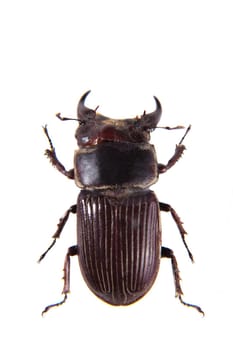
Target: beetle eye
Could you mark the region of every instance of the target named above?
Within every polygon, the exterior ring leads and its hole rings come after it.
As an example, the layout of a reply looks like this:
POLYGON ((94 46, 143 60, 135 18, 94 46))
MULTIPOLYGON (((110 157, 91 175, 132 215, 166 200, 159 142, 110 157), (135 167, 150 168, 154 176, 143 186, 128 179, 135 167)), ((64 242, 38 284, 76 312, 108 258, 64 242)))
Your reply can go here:
POLYGON ((79 123, 79 126, 82 126, 86 124, 86 121, 84 120, 77 119, 79 123))

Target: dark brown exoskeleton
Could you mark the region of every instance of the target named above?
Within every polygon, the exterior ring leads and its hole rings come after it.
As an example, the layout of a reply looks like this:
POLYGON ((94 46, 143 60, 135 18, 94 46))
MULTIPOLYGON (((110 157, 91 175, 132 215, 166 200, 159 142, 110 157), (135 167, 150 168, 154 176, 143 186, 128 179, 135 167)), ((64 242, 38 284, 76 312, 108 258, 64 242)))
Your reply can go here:
MULTIPOLYGON (((154 147, 149 143, 150 132, 156 128, 161 116, 162 109, 159 100, 155 98, 157 108, 154 112, 131 119, 110 119, 85 106, 85 100, 90 90, 80 100, 77 113, 79 125, 75 135, 79 147, 74 156, 74 169, 67 171, 57 158, 54 147, 45 126, 44 130, 50 143, 50 149, 46 150, 46 154, 54 166, 64 175, 70 179, 74 179, 76 184, 81 190, 76 205, 71 206, 60 220, 51 245, 39 259, 40 262, 58 239, 68 219, 70 213, 75 213, 77 217, 77 245, 69 248, 65 259, 64 270, 64 285, 63 290, 64 298, 61 302, 47 306, 43 313, 54 307, 64 303, 70 290, 70 256, 78 255, 82 274, 88 286, 94 294, 106 302, 113 305, 130 305, 145 295, 152 286, 158 273, 161 256, 171 259, 175 285, 176 295, 183 304, 194 308, 204 314, 200 307, 183 301, 178 267, 176 259, 172 250, 161 245, 161 234, 160 211, 170 212, 177 226, 190 258, 193 262, 193 257, 185 241, 185 232, 180 219, 175 210, 168 204, 160 203, 153 192, 148 188, 158 180, 159 174, 163 173, 173 166, 181 156, 185 148, 182 142, 190 128, 186 130, 185 134, 176 148, 174 154, 166 165, 158 164, 154 147)), ((63 118, 58 114, 59 119, 67 121, 71 118, 63 118)))

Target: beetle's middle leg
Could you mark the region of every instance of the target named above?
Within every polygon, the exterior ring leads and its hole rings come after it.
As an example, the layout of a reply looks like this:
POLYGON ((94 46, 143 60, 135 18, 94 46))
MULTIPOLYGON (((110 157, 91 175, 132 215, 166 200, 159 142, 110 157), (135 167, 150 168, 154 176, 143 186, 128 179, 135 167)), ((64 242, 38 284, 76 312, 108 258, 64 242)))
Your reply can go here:
POLYGON ((184 228, 181 220, 177 213, 169 204, 159 202, 160 208, 160 210, 163 211, 170 212, 177 226, 179 231, 184 245, 192 262, 194 262, 194 259, 192 254, 187 244, 185 239, 185 235, 187 235, 187 233, 184 228))
POLYGON ((162 247, 162 251, 161 253, 162 257, 169 258, 171 259, 172 268, 174 279, 175 286, 176 296, 177 297, 179 298, 180 302, 186 306, 195 308, 196 310, 204 315, 204 313, 202 309, 197 305, 191 304, 184 301, 183 302, 182 296, 183 294, 182 289, 180 284, 180 280, 181 280, 177 261, 175 256, 172 250, 168 248, 164 247, 162 247))
POLYGON ((54 307, 60 306, 61 305, 65 303, 67 299, 67 295, 70 291, 70 257, 79 254, 79 250, 77 245, 73 246, 71 246, 68 250, 65 258, 64 267, 63 272, 64 270, 64 274, 63 278, 64 282, 62 293, 64 296, 63 300, 57 303, 48 305, 43 311, 42 314, 43 315, 49 310, 54 307))
POLYGON ((53 242, 51 244, 47 249, 40 257, 38 261, 39 262, 44 259, 44 258, 50 250, 55 244, 57 239, 60 238, 61 233, 69 217, 70 213, 76 213, 77 205, 72 205, 65 213, 60 219, 58 224, 57 225, 57 229, 52 238, 54 238, 53 242))

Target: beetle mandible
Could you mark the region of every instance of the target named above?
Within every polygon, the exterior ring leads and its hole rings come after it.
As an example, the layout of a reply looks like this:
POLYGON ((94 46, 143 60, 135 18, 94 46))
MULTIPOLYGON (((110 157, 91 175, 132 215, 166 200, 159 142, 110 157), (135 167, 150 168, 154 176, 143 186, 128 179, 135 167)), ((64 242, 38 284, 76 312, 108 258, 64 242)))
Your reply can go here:
MULTIPOLYGON (((176 258, 172 250, 161 245, 161 228, 160 211, 170 212, 176 224, 189 257, 193 262, 193 256, 185 240, 186 232, 178 215, 171 205, 158 201, 153 191, 148 188, 157 181, 160 174, 164 173, 169 169, 179 160, 185 149, 183 141, 191 126, 189 126, 181 140, 176 146, 174 154, 166 165, 158 163, 154 146, 149 143, 151 131, 156 128, 161 116, 162 108, 159 101, 155 96, 156 108, 152 113, 144 113, 139 117, 128 119, 111 119, 96 112, 98 107, 94 109, 86 108, 85 101, 89 91, 80 98, 77 110, 77 119, 61 117, 60 113, 55 116, 62 120, 75 120, 80 122, 75 134, 79 148, 74 153, 74 168, 68 171, 58 159, 46 125, 44 131, 51 147, 44 152, 57 170, 70 179, 75 180, 76 184, 81 190, 77 200, 77 204, 71 206, 60 220, 51 245, 41 256, 39 262, 43 259, 59 237, 71 213, 77 214, 77 245, 70 247, 67 252, 64 264, 64 282, 63 291, 64 297, 62 301, 48 306, 44 309, 43 314, 53 307, 58 306, 64 303, 70 290, 70 256, 78 255, 80 268, 87 285, 94 294, 107 303, 114 305, 128 305, 133 303, 144 296, 152 286, 159 270, 160 259, 164 257, 171 259, 176 295, 182 304, 194 308, 204 315, 203 311, 199 306, 185 302, 182 297, 183 293, 181 288, 179 271, 176 258)), ((164 127, 168 129, 183 128, 178 126, 174 128, 164 127)))

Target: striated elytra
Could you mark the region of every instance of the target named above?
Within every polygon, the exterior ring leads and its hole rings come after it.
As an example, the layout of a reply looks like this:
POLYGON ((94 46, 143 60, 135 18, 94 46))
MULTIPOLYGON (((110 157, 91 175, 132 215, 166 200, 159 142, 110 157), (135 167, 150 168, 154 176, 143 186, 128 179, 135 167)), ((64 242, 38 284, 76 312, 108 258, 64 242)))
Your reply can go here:
MULTIPOLYGON (((77 220, 77 245, 70 247, 67 252, 64 265, 64 273, 63 300, 57 303, 49 305, 44 309, 43 314, 52 308, 64 303, 70 290, 70 256, 78 255, 80 268, 87 285, 94 294, 104 301, 112 305, 130 305, 145 295, 152 286, 158 273, 161 258, 165 257, 170 259, 173 271, 176 295, 182 304, 191 307, 204 314, 200 307, 183 300, 178 266, 176 258, 172 250, 162 246, 162 239, 160 211, 165 211, 170 213, 176 224, 190 259, 194 260, 185 240, 186 232, 176 211, 168 204, 159 202, 153 191, 148 188, 157 182, 159 175, 171 168, 179 159, 185 149, 183 141, 190 128, 187 129, 180 142, 176 145, 175 152, 167 164, 158 164, 154 146, 149 143, 151 130, 156 129, 161 116, 162 110, 159 100, 155 97, 156 109, 151 113, 144 112, 140 117, 128 119, 111 119, 96 112, 97 109, 86 108, 85 101, 89 91, 80 98, 77 113, 77 119, 64 118, 57 114, 59 120, 75 120, 80 122, 75 134, 79 148, 74 153, 74 168, 68 171, 58 159, 46 126, 43 128, 51 147, 44 152, 57 170, 70 179, 74 180, 76 184, 81 190, 77 200, 77 204, 71 206, 59 221, 52 243, 39 259, 40 262, 53 246, 60 235, 71 213, 76 214, 77 220)), ((164 127, 168 129, 178 129, 183 127, 178 126, 174 128, 164 127)))

